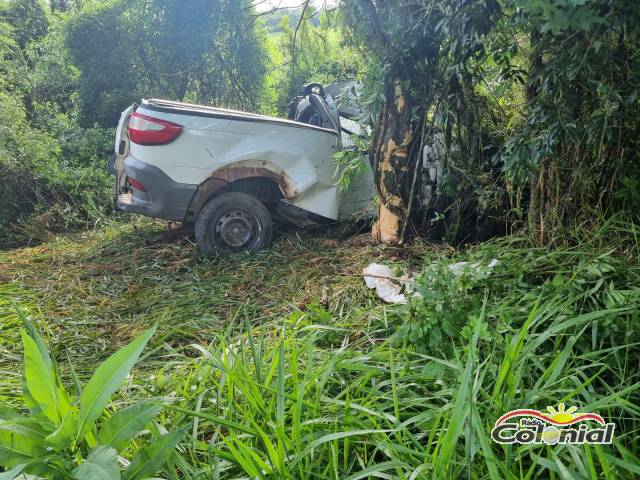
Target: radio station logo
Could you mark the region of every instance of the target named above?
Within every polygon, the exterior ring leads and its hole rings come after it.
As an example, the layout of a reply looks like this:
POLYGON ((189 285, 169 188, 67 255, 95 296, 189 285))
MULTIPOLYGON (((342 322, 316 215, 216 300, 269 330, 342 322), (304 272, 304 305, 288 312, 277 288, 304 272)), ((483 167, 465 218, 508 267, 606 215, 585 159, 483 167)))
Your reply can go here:
POLYGON ((549 406, 546 413, 530 409, 520 409, 510 411, 497 420, 491 432, 491 436, 494 441, 501 444, 544 444, 548 445, 565 444, 611 444, 613 439, 615 424, 606 422, 601 416, 595 413, 578 413, 575 406, 565 410, 565 403, 559 403, 557 410, 553 407, 549 406))

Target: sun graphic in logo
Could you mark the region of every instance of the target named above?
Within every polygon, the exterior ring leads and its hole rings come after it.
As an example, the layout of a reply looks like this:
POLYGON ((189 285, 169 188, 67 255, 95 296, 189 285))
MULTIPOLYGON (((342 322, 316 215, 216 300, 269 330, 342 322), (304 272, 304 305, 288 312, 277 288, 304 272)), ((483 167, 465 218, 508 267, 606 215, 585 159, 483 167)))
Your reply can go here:
POLYGON ((550 419, 559 424, 568 424, 572 422, 576 416, 572 415, 577 411, 577 407, 574 406, 569 408, 568 410, 565 410, 565 403, 559 403, 557 411, 553 406, 548 406, 547 410, 550 414, 550 419))

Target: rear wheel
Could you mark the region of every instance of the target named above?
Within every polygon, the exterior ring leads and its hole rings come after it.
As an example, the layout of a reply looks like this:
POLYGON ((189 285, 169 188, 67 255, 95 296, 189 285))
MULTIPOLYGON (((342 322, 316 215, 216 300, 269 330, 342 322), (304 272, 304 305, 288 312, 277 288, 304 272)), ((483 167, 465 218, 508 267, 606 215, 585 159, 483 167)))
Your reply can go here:
POLYGON ((203 253, 214 255, 244 251, 252 252, 270 246, 272 238, 272 220, 269 212, 262 202, 247 194, 236 192, 230 192, 214 197, 202 208, 197 218, 195 228, 196 242, 203 253))

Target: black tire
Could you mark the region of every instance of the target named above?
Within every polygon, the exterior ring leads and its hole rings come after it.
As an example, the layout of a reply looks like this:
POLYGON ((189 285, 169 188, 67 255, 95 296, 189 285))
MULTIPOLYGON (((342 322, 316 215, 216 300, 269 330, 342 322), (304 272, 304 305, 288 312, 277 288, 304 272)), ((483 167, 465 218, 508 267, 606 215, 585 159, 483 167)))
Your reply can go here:
POLYGON ((215 197, 207 202, 198 215, 195 226, 195 233, 197 245, 204 254, 215 255, 244 251, 252 252, 269 247, 272 240, 272 220, 269 212, 262 202, 247 194, 238 192, 229 192, 215 197))

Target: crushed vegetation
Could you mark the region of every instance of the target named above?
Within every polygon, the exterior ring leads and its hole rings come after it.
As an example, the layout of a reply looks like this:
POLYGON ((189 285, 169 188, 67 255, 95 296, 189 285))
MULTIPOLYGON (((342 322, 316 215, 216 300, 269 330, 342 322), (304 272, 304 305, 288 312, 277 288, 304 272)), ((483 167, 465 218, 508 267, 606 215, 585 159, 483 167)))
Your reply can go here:
MULTIPOLYGON (((3 313, 12 319, 10 325, 18 327, 20 323, 11 303, 32 316, 41 330, 47 332, 52 348, 65 357, 80 360, 76 368, 90 372, 94 364, 156 322, 160 325, 155 341, 178 347, 186 342, 208 344, 221 332, 230 329, 230 333, 243 330, 245 321, 257 326, 272 327, 294 312, 302 312, 313 304, 344 316, 342 322, 331 319, 332 326, 366 324, 368 312, 376 307, 379 301, 362 285, 361 270, 369 261, 420 261, 427 246, 378 248, 372 244, 367 235, 357 236, 345 241, 294 234, 281 234, 272 249, 250 255, 244 254, 214 259, 199 254, 189 237, 168 232, 162 223, 141 220, 132 225, 114 224, 101 232, 59 237, 54 243, 0 253, 0 277, 2 281, 3 313)), ((2 370, 8 371, 20 352, 18 328, 2 328, 2 345, 15 346, 1 356, 10 362, 3 362, 2 370)))
POLYGON ((131 225, 112 224, 100 232, 61 237, 48 244, 0 254, 0 297, 2 402, 18 405, 21 389, 20 311, 29 316, 46 338, 65 385, 73 390, 72 368, 83 384, 106 357, 157 323, 157 328, 134 372, 111 404, 114 412, 141 400, 156 399, 166 406, 152 424, 152 432, 143 433, 122 451, 123 458, 133 458, 151 434, 184 428, 186 435, 158 475, 164 478, 333 478, 460 478, 473 472, 473 478, 636 478, 640 470, 637 441, 640 392, 638 373, 640 334, 636 328, 640 311, 640 247, 635 226, 612 220, 587 238, 575 238, 577 247, 535 248, 524 236, 498 240, 462 251, 419 243, 402 247, 374 247, 365 235, 339 241, 327 235, 281 234, 270 251, 215 259, 200 256, 188 237, 166 232, 158 222, 138 221, 131 225), (613 445, 579 446, 499 446, 488 437, 495 420, 511 409, 557 407, 561 402, 582 412, 595 412, 617 425, 613 445), (422 296, 401 307, 383 304, 363 283, 362 268, 374 261, 400 270, 421 271, 418 289, 422 296), (473 267, 454 277, 442 274, 454 261, 483 265, 493 258, 499 261, 491 270, 473 267))

